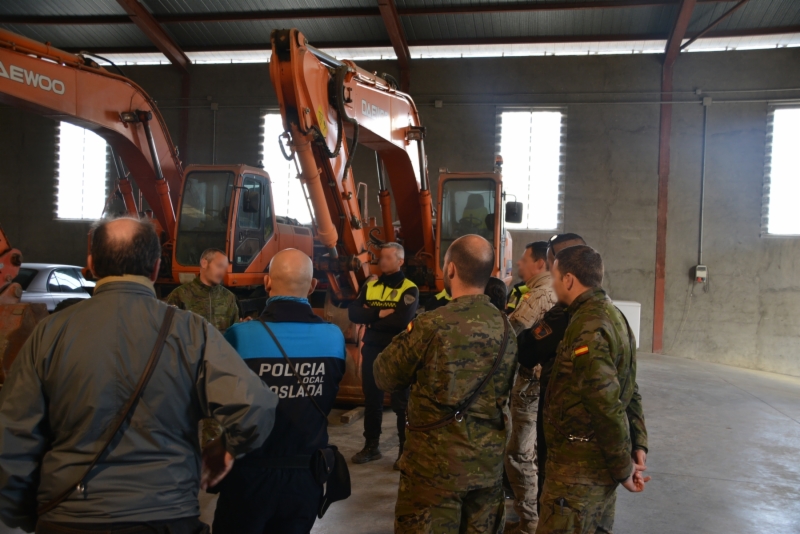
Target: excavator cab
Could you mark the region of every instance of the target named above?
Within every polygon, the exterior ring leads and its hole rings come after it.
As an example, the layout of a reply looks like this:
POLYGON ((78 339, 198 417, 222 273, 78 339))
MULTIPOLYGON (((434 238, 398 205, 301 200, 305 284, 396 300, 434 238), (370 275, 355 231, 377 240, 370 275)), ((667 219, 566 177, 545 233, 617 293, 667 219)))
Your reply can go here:
POLYGON ((492 173, 446 173, 440 175, 438 191, 436 231, 437 285, 441 284, 444 257, 450 244, 460 237, 470 234, 477 234, 488 240, 496 250, 496 263, 494 275, 508 282, 512 276, 511 239, 504 227, 503 208, 502 175, 498 172, 492 173))
POLYGON ((172 270, 179 283, 189 282, 197 275, 202 252, 210 247, 224 251, 231 265, 222 284, 234 288, 252 288, 261 286, 270 259, 282 248, 293 247, 311 253, 313 249, 312 231, 308 228, 277 222, 274 213, 269 175, 262 169, 242 165, 216 166, 192 165, 186 170, 180 204, 177 211, 176 234, 172 270))

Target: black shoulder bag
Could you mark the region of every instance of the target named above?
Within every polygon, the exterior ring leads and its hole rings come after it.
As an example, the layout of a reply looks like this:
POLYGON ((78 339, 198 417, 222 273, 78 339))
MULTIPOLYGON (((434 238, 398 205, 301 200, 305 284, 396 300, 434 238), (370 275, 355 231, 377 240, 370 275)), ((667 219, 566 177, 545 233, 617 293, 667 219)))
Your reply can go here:
POLYGON ((119 414, 103 444, 79 478, 55 498, 37 509, 37 514, 40 516, 50 511, 63 502, 76 490, 83 493, 85 489, 85 480, 93 468, 108 449, 111 443, 120 430, 125 421, 131 417, 143 392, 151 377, 160 357, 172 324, 176 309, 170 305, 166 311, 157 339, 143 373, 133 393, 119 414))
POLYGON ((451 414, 433 423, 422 425, 412 425, 407 420, 406 427, 409 431, 426 432, 444 427, 454 422, 462 422, 466 412, 477 400, 480 394, 498 369, 503 359, 508 344, 509 334, 509 323, 503 314, 504 331, 502 340, 500 350, 490 371, 469 398, 463 403, 451 414))
MULTIPOLYGON (((349 470, 345 459, 335 445, 329 444, 326 448, 318 450, 311 458, 308 466, 318 483, 327 486, 317 516, 321 519, 332 503, 348 498, 351 493, 351 484, 349 470)), ((301 377, 277 338, 264 319, 258 318, 270 336, 281 353, 285 361, 291 370, 305 396, 310 399, 325 421, 327 421, 328 415, 322 409, 313 397, 308 395, 301 377)))

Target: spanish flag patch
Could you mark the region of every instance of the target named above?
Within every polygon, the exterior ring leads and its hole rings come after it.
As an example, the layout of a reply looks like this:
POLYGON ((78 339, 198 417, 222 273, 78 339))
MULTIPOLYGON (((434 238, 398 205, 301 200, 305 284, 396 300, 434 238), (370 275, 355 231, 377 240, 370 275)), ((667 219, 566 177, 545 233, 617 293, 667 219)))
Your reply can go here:
POLYGON ((579 347, 573 351, 574 356, 581 356, 586 354, 590 351, 589 350, 588 346, 584 345, 584 346, 579 347))
POLYGON ((413 327, 413 322, 409 322, 407 326, 407 332, 410 333, 412 331, 413 327))

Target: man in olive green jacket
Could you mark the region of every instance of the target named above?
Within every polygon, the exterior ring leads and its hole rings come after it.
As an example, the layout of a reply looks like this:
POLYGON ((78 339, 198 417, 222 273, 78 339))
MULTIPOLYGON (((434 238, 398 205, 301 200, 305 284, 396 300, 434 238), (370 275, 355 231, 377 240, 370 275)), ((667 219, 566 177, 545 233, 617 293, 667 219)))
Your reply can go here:
POLYGON ((201 255, 199 275, 190 282, 182 285, 172 291, 167 298, 166 302, 181 309, 193 312, 204 318, 222 333, 232 325, 239 321, 240 317, 236 296, 222 285, 229 263, 227 258, 222 251, 215 249, 208 249, 201 255))
POLYGON ((545 398, 544 427, 548 451, 545 485, 541 498, 541 513, 537 534, 580 534, 608 532, 601 524, 604 512, 615 503, 616 488, 619 483, 632 492, 642 492, 648 479, 641 474, 646 466, 634 463, 631 453, 636 445, 647 447, 643 414, 634 414, 630 420, 627 411, 631 405, 641 407, 636 381, 635 339, 624 318, 602 289, 603 265, 600 255, 587 245, 565 248, 556 257, 553 273, 554 288, 560 302, 568 306, 570 321, 555 362, 545 398), (632 444, 632 434, 646 443, 632 444))

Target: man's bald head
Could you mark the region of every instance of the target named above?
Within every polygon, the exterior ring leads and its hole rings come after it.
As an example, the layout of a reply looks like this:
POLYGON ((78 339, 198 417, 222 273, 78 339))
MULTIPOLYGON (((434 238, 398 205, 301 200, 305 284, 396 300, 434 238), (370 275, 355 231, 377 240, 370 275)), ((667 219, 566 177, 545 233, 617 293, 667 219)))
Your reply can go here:
POLYGON ((305 298, 312 292, 316 285, 316 280, 313 279, 313 264, 308 255, 296 249, 284 249, 276 254, 270 262, 269 273, 265 278, 265 286, 270 296, 287 296, 305 298))
POLYGON ((161 254, 161 248, 158 236, 153 225, 149 221, 130 218, 125 217, 111 220, 100 220, 92 230, 91 257, 91 270, 98 279, 110 276, 137 275, 152 278, 161 254))
POLYGON ((452 262, 455 267, 455 275, 463 285, 473 288, 479 288, 482 293, 492 273, 494 266, 494 251, 491 244, 484 238, 478 235, 470 234, 457 239, 451 244, 446 253, 444 262, 446 270, 448 264, 452 262))

